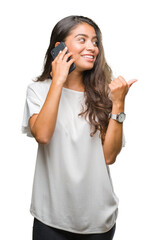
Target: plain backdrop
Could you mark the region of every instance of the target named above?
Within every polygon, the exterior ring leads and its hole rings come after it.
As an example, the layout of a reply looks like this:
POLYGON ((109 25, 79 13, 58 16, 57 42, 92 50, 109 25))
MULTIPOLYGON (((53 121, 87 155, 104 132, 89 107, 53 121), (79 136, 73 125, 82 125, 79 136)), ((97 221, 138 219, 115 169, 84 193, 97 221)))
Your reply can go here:
POLYGON ((52 29, 59 20, 69 15, 83 15, 91 18, 100 26, 103 36, 103 42, 106 58, 115 76, 123 76, 127 81, 135 77, 139 81, 132 86, 126 98, 125 111, 127 115, 124 125, 124 129, 126 140, 126 146, 119 155, 115 164, 110 167, 115 191, 120 200, 116 232, 114 240, 142 240, 159 239, 158 227, 159 203, 158 185, 159 181, 159 158, 158 154, 159 144, 158 138, 159 132, 158 120, 159 116, 158 109, 159 99, 158 95, 159 79, 158 71, 159 59, 159 25, 158 2, 154 0, 119 0, 91 1, 87 0, 71 1, 63 0, 59 1, 17 0, 5 0, 0 5, 0 90, 0 143, 1 151, 0 164, 0 223, 2 239, 31 240, 33 219, 29 212, 34 171, 36 158, 37 144, 34 139, 28 138, 20 133, 27 85, 31 83, 34 78, 41 73, 44 56, 48 46, 52 29))

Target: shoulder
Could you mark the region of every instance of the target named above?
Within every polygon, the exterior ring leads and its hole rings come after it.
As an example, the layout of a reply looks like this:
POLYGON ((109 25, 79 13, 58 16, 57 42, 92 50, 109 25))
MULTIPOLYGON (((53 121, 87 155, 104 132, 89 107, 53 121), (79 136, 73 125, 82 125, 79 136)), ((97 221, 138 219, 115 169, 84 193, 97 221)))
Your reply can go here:
POLYGON ((48 89, 49 88, 51 83, 51 79, 46 79, 48 80, 42 81, 34 82, 28 85, 28 89, 31 89, 35 91, 39 91, 43 89, 44 90, 48 89))
POLYGON ((45 97, 46 97, 47 94, 50 87, 51 81, 51 79, 46 79, 48 80, 42 81, 34 82, 28 85, 27 90, 27 95, 31 95, 33 94, 37 96, 38 98, 43 99, 45 97))

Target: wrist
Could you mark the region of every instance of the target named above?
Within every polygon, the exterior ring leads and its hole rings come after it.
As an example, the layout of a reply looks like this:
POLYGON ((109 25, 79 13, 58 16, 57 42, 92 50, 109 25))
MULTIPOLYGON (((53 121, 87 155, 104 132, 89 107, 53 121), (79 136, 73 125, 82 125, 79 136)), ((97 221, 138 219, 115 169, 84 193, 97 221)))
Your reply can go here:
POLYGON ((54 78, 52 80, 52 85, 58 88, 62 88, 64 83, 58 79, 54 78))
POLYGON ((112 108, 112 112, 113 114, 117 114, 121 112, 124 112, 125 103, 123 102, 115 102, 114 104, 113 102, 112 108))
POLYGON ((123 123, 126 117, 126 114, 123 112, 121 112, 117 114, 110 113, 109 117, 114 120, 121 124, 122 123, 123 123))

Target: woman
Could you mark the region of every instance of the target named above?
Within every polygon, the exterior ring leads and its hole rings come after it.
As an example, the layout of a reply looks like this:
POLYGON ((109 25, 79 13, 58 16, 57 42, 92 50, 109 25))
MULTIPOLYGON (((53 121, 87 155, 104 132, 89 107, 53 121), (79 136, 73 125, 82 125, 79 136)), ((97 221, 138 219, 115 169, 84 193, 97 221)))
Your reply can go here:
POLYGON ((118 209, 118 200, 114 192, 109 171, 109 164, 113 164, 122 147, 123 139, 122 135, 123 129, 123 122, 125 117, 124 110, 125 97, 129 88, 136 80, 132 80, 128 83, 120 76, 112 81, 112 73, 110 68, 106 62, 102 45, 101 33, 99 27, 90 19, 80 16, 69 16, 58 22, 54 28, 51 35, 50 44, 46 53, 43 72, 37 79, 37 81, 28 86, 26 102, 23 123, 23 132, 35 138, 38 143, 38 149, 32 196, 30 212, 34 217, 33 240, 68 239, 101 239, 109 240, 113 238, 118 209), (61 42, 64 42, 67 47, 62 51, 58 55, 53 62, 51 54, 51 50, 61 42), (69 75, 70 66, 74 63, 76 67, 69 75))

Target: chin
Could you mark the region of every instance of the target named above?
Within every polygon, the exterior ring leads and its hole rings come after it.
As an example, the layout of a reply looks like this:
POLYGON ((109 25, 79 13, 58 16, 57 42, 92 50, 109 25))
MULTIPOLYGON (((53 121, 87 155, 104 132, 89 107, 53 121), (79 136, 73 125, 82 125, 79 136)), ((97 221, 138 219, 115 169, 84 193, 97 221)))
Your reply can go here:
POLYGON ((93 69, 94 65, 95 64, 88 64, 90 65, 85 66, 87 65, 79 66, 77 66, 77 69, 81 71, 85 71, 93 69))

